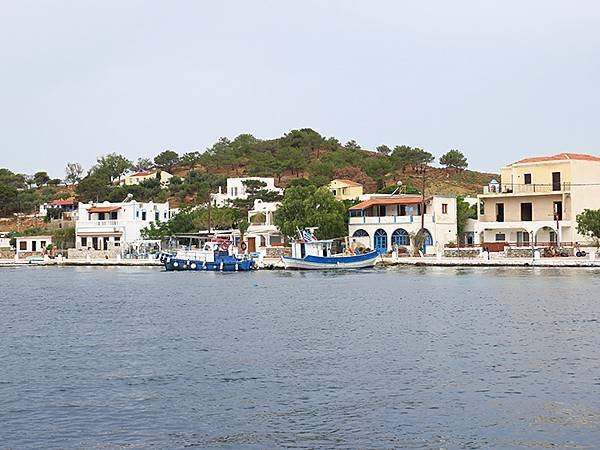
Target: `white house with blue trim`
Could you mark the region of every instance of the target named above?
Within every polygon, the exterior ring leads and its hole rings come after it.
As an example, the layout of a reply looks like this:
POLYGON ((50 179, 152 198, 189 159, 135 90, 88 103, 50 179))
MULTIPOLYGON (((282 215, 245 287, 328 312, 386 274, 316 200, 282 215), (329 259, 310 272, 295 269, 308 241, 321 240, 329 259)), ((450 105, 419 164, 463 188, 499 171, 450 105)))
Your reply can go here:
MULTIPOLYGON (((412 236, 420 231, 422 224, 421 210, 423 205, 421 196, 407 195, 375 196, 350 208, 349 227, 350 242, 354 244, 383 251, 391 251, 394 246, 410 248, 412 236)), ((425 254, 433 254, 447 244, 456 241, 457 235, 456 208, 456 198, 452 196, 434 195, 425 198, 423 216, 427 238, 423 249, 425 254)))

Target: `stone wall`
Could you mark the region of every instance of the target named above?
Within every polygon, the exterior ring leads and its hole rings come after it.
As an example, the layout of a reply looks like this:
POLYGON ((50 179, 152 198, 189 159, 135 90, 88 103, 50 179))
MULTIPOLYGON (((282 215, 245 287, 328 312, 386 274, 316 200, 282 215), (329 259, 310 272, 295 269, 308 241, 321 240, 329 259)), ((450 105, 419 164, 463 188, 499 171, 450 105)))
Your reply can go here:
POLYGON ((80 249, 68 249, 67 257, 70 259, 87 259, 88 257, 91 259, 115 259, 120 253, 120 249, 114 249, 106 250, 80 249))
MULTIPOLYGON (((506 257, 511 258, 533 258, 533 251, 531 247, 506 247, 505 249, 506 257)), ((540 250, 540 253, 542 253, 541 250, 536 248, 536 250, 540 250)))
POLYGON ((10 248, 0 248, 0 259, 14 259, 15 255, 16 252, 10 248))
POLYGON ((266 251, 265 257, 270 258, 279 258, 282 256, 291 256, 291 247, 281 247, 277 246, 279 247, 267 247, 265 251, 266 251))
POLYGON ((465 258, 476 258, 480 256, 480 248, 463 248, 459 249, 455 248, 445 248, 443 255, 444 257, 465 258))

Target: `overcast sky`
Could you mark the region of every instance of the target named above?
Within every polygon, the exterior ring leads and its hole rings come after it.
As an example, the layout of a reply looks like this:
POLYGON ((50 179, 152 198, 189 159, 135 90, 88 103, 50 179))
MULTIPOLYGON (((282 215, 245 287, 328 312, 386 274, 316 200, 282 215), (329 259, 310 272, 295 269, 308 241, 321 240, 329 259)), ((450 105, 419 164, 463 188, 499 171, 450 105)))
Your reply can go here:
POLYGON ((438 156, 452 147, 465 152, 472 168, 492 171, 520 157, 566 151, 600 154, 598 124, 600 101, 600 3, 596 1, 509 0, 491 1, 372 1, 264 1, 0 0, 0 166, 27 173, 45 169, 54 177, 63 177, 65 162, 80 161, 87 170, 99 155, 117 151, 133 159, 139 156, 151 157, 169 147, 181 153, 208 147, 221 136, 233 137, 246 131, 260 138, 276 137, 293 128, 309 127, 345 142, 352 138, 367 149, 382 144, 419 146, 438 156))

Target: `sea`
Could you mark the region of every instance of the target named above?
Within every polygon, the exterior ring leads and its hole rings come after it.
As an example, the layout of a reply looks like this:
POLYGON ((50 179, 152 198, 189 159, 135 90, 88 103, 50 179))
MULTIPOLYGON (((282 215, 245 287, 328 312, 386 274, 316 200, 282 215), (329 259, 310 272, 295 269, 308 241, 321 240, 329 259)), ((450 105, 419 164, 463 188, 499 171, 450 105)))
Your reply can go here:
POLYGON ((309 272, 261 271, 246 273, 165 272, 159 268, 111 267, 28 267, 0 268, 0 449, 173 449, 194 448, 239 449, 315 448, 406 449, 491 449, 600 448, 600 269, 395 267, 353 271, 309 272))

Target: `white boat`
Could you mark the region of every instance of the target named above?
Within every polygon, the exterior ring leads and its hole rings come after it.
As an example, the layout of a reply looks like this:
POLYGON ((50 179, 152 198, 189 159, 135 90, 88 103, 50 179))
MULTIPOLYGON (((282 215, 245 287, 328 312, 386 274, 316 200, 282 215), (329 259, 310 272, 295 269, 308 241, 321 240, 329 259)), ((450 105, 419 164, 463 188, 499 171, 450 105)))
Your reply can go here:
POLYGON ((282 261, 284 265, 285 269, 310 270, 337 269, 357 269, 373 267, 379 254, 376 250, 360 254, 332 254, 332 249, 334 240, 317 240, 311 232, 302 231, 298 234, 302 237, 292 243, 292 256, 282 256, 282 261))

